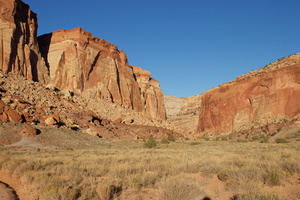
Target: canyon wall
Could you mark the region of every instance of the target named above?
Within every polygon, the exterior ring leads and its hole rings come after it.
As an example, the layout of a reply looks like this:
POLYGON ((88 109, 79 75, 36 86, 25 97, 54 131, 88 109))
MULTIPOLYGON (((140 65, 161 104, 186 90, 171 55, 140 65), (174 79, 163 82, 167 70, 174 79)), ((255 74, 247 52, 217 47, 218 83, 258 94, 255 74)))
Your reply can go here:
POLYGON ((144 106, 146 110, 150 115, 151 118, 155 119, 166 120, 166 112, 164 102, 164 97, 158 81, 153 78, 150 77, 151 73, 148 71, 136 66, 132 66, 134 75, 139 86, 142 103, 144 106))
POLYGON ((138 112, 145 112, 149 115, 151 119, 161 120, 165 120, 165 110, 163 102, 162 93, 158 82, 151 78, 149 73, 140 73, 144 71, 135 67, 135 75, 133 68, 128 63, 126 54, 115 46, 104 40, 93 36, 88 32, 80 28, 76 28, 69 30, 61 30, 41 36, 38 38, 41 51, 43 56, 50 71, 50 83, 59 90, 68 91, 77 95, 85 96, 88 98, 99 98, 111 102, 128 109, 132 109, 138 112))
POLYGON ((39 52, 39 50, 36 36, 37 32, 37 15, 30 10, 28 5, 19 0, 0 0, 0 62, 0 69, 6 73, 10 73, 19 74, 31 80, 44 82, 48 82, 48 71, 42 58, 39 52))
POLYGON ((164 99, 167 116, 168 123, 169 123, 173 126, 173 130, 175 130, 183 134, 189 134, 189 136, 193 135, 196 131, 199 118, 199 112, 200 108, 199 107, 201 103, 201 94, 197 95, 196 95, 188 97, 177 97, 173 95, 164 95, 164 99))
POLYGON ((198 136, 213 134, 227 134, 250 129, 256 127, 260 127, 284 121, 288 121, 300 118, 300 54, 295 54, 277 61, 264 68, 254 71, 239 77, 234 81, 222 85, 206 92, 202 96, 197 133, 198 136))

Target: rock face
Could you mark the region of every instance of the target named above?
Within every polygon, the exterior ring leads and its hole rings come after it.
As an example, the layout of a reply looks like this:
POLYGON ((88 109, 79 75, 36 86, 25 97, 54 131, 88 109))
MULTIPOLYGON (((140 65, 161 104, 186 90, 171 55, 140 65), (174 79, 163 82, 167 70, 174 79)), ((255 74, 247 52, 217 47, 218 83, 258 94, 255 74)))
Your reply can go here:
POLYGON ((166 109, 167 117, 167 121, 174 126, 173 130, 175 130, 183 134, 189 134, 189 136, 192 136, 196 131, 199 118, 199 108, 201 101, 201 94, 189 97, 178 97, 171 95, 164 95, 164 100, 166 109))
POLYGON ((39 52, 38 45, 36 37, 37 31, 37 19, 36 14, 31 11, 30 10, 28 5, 19 0, 0 0, 0 61, 0 68, 3 72, 8 73, 20 74, 27 78, 31 80, 45 82, 48 80, 48 71, 42 58, 39 52))
POLYGON ((50 83, 60 90, 66 91, 89 98, 97 98, 112 102, 119 106, 141 112, 147 112, 152 119, 165 119, 164 107, 162 99, 162 94, 158 82, 150 78, 150 74, 145 76, 148 82, 145 84, 136 80, 139 75, 134 75, 133 69, 128 63, 126 55, 123 51, 118 50, 117 47, 104 40, 92 36, 90 32, 87 32, 79 28, 68 30, 61 30, 41 36, 38 38, 42 54, 50 70, 50 83))
POLYGON ((222 85, 206 92, 202 96, 202 102, 200 108, 199 122, 196 133, 200 136, 210 134, 227 134, 259 127, 265 126, 283 121, 288 121, 295 120, 300 117, 300 54, 295 54, 277 61, 269 65, 264 68, 239 77, 234 81, 222 85))
POLYGON ((142 103, 152 119, 166 120, 166 113, 164 103, 164 97, 158 81, 150 77, 151 73, 148 71, 136 66, 132 66, 134 75, 139 86, 142 103))

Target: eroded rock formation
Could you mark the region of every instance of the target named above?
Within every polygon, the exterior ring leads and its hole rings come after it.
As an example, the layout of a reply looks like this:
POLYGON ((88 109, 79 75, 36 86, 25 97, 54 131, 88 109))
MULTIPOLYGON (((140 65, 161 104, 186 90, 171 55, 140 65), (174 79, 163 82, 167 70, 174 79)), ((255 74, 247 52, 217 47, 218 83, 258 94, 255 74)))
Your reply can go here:
POLYGON ((140 77, 134 74, 132 68, 128 63, 126 55, 123 51, 118 50, 117 47, 102 39, 92 36, 90 32, 85 31, 79 28, 68 30, 61 30, 48 34, 39 37, 39 42, 42 54, 50 70, 50 83, 60 90, 69 91, 74 94, 86 96, 86 98, 97 98, 112 102, 120 106, 140 112, 145 112, 149 114, 152 119, 164 120, 165 116, 164 107, 162 94, 158 82, 150 78, 150 74, 146 76, 147 84, 142 85, 135 79, 140 77))
POLYGON ((132 66, 134 75, 139 86, 140 90, 141 100, 143 105, 146 110, 150 115, 151 118, 154 119, 165 120, 166 118, 166 113, 164 103, 164 97, 158 81, 153 78, 150 77, 151 73, 148 71, 136 66, 132 66))
POLYGON ((20 74, 27 78, 31 80, 45 82, 48 80, 48 71, 42 58, 40 55, 36 36, 37 32, 37 15, 30 10, 28 5, 19 0, 0 0, 0 61, 0 69, 7 73, 20 74))
POLYGON ((177 131, 184 134, 193 134, 196 132, 197 126, 199 119, 199 107, 201 103, 201 94, 189 97, 178 97, 171 95, 164 95, 164 99, 166 110, 168 121, 171 125, 172 124, 176 131, 177 131))
POLYGON ((200 108, 200 112, 197 133, 200 136, 207 134, 227 134, 259 127, 265 126, 283 121, 290 121, 300 118, 300 54, 295 54, 277 61, 264 68, 254 71, 239 77, 234 81, 222 85, 206 92, 202 96, 202 102, 200 108))

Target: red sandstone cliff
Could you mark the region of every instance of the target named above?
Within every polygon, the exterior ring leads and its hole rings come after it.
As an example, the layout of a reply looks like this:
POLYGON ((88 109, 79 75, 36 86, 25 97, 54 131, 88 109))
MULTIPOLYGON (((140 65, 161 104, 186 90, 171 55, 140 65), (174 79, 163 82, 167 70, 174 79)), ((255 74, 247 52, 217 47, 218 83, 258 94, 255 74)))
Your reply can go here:
POLYGON ((0 69, 7 73, 20 74, 31 80, 44 82, 48 80, 48 71, 43 60, 42 59, 39 52, 38 45, 36 37, 37 29, 37 19, 36 14, 31 11, 30 10, 28 5, 19 0, 0 0, 0 62, 0 69))
POLYGON ((97 98, 112 102, 119 106, 141 112, 146 112, 152 119, 165 120, 165 111, 162 93, 158 82, 150 78, 150 74, 146 74, 147 83, 141 84, 139 73, 134 74, 133 69, 128 63, 126 55, 123 51, 118 50, 117 47, 102 39, 92 36, 90 32, 85 31, 79 28, 68 30, 61 30, 48 34, 39 37, 39 42, 42 54, 50 70, 51 83, 58 89, 72 92, 76 95, 86 96, 88 98, 97 98))
POLYGON ((234 81, 222 85, 206 92, 202 96, 202 102, 200 108, 199 122, 196 133, 200 136, 210 134, 228 134, 244 130, 265 126, 283 121, 289 121, 300 117, 300 54, 295 54, 277 61, 261 69, 239 77, 234 81))

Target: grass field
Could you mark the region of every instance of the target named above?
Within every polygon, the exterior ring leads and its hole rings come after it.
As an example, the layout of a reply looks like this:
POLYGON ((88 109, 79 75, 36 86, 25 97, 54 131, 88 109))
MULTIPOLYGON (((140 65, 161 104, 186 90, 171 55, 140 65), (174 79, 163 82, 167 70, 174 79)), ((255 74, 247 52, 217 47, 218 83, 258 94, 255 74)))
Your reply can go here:
POLYGON ((299 142, 280 143, 273 143, 214 141, 207 141, 195 142, 186 140, 173 142, 166 144, 159 142, 154 148, 146 148, 143 141, 127 141, 123 140, 111 141, 105 141, 99 138, 99 144, 95 143, 89 147, 74 149, 66 146, 57 150, 45 150, 41 149, 29 150, 17 150, 1 148, 0 157, 0 169, 10 173, 12 178, 20 180, 22 184, 27 187, 28 192, 34 194, 32 198, 50 200, 63 199, 98 199, 102 200, 117 199, 156 199, 167 200, 220 199, 261 199, 265 200, 286 199, 300 199, 300 147, 299 142))

